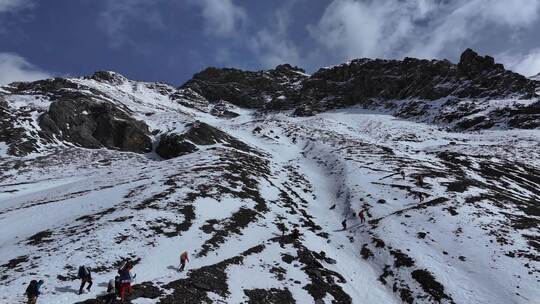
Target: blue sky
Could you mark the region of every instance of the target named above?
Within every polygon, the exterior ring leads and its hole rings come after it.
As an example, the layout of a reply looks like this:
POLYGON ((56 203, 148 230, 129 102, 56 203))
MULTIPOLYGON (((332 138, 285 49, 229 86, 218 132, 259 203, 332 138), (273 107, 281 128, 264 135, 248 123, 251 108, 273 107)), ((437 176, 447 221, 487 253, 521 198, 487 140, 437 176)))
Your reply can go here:
POLYGON ((68 0, 40 1, 36 0, 0 0, 0 84, 18 80, 31 80, 54 76, 78 76, 90 74, 97 70, 114 70, 132 79, 151 81, 162 81, 179 86, 195 73, 208 66, 226 66, 252 70, 265 69, 286 62, 302 67, 311 73, 318 68, 361 57, 402 58, 406 56, 426 58, 446 58, 455 62, 464 48, 471 47, 483 54, 490 54, 510 68, 527 76, 540 72, 540 0, 277 0, 269 1, 247 0, 68 0))

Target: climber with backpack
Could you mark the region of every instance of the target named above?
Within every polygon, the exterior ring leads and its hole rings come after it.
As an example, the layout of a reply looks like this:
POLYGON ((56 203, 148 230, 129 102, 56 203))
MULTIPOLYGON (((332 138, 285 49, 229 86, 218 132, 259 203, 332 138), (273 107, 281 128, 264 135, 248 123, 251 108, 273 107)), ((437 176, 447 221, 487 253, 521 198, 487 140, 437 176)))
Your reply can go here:
POLYGON ((180 258, 180 266, 179 271, 182 272, 184 270, 186 262, 189 262, 189 257, 187 251, 185 251, 181 253, 180 258))
POLYGON ((300 235, 299 229, 295 228, 291 231, 290 236, 293 240, 295 240, 299 239, 300 235))
POLYGON ((341 224, 342 224, 343 230, 346 230, 347 228, 347 219, 344 219, 341 224))
POLYGON ((422 203, 424 200, 424 194, 420 192, 416 192, 415 194, 415 198, 418 198, 419 199, 419 203, 422 203))
POLYGON ((406 178, 404 170, 400 169, 399 172, 402 177, 403 180, 405 180, 405 176, 406 178))
POLYGON ((25 292, 28 300, 27 301, 28 304, 33 304, 37 303, 37 298, 39 297, 40 293, 40 287, 43 285, 44 281, 42 280, 36 281, 38 280, 31 280, 25 292))
POLYGON ((79 295, 81 295, 83 291, 83 289, 86 283, 88 283, 87 290, 89 292, 93 283, 92 282, 91 272, 90 268, 84 265, 83 265, 79 267, 78 272, 78 278, 81 279, 81 284, 79 290, 79 295))
POLYGON ((281 236, 282 238, 287 230, 288 230, 287 227, 283 221, 283 218, 279 218, 279 222, 276 225, 281 232, 281 236))
POLYGON ((120 285, 120 291, 119 289, 120 296, 123 302, 125 299, 126 293, 131 293, 132 289, 131 284, 132 280, 135 276, 131 277, 131 270, 133 267, 132 262, 130 259, 126 259, 121 265, 118 271, 119 275, 120 285))
POLYGON ((416 178, 416 183, 418 186, 423 188, 424 187, 424 183, 423 176, 421 175, 417 175, 416 178))

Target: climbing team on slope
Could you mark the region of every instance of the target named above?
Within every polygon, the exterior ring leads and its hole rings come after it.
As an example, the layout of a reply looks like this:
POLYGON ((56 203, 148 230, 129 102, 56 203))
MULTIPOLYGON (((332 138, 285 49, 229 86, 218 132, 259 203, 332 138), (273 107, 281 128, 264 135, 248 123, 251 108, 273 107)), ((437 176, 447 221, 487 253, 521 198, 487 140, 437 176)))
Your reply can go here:
MULTIPOLYGON (((106 303, 110 304, 115 303, 118 297, 124 302, 127 296, 133 292, 131 284, 137 275, 130 272, 133 268, 133 262, 128 258, 122 262, 118 270, 118 275, 113 279, 108 282, 106 294, 102 298, 106 303)), ((93 285, 91 269, 85 265, 81 265, 78 269, 77 277, 81 282, 78 294, 82 295, 85 285, 88 292, 93 285)), ((43 280, 32 280, 27 287, 25 292, 28 304, 36 304, 40 293, 40 289, 44 282, 43 280)), ((188 261, 189 263, 189 256, 187 251, 183 251, 180 255, 180 260, 179 271, 183 272, 188 261)), ((368 213, 366 208, 362 208, 357 214, 361 224, 366 223, 365 214, 368 213)), ((421 175, 415 176, 415 182, 417 186, 424 188, 425 184, 421 175)), ((414 199, 418 198, 421 204, 424 198, 424 193, 418 191, 414 191, 414 199)), ((300 231, 295 227, 291 232, 290 236, 294 239, 300 238, 300 231)), ((281 220, 278 226, 282 233, 282 238, 287 230, 287 228, 281 220)), ((343 230, 347 230, 347 216, 341 223, 343 230)), ((402 169, 397 172, 405 179, 405 174, 402 169)), ((330 208, 335 208, 335 205, 330 208)))
MULTIPOLYGON (((414 199, 418 199, 419 203, 423 203, 425 197, 428 196, 427 194, 419 191, 412 191, 414 199)), ((426 186, 422 175, 418 174, 414 178, 415 183, 418 187, 423 188, 426 186)), ((365 223, 366 219, 365 218, 365 213, 367 213, 367 209, 365 208, 360 210, 357 215, 359 219, 361 224, 365 223)), ((406 175, 403 169, 398 169, 396 173, 391 174, 382 178, 385 178, 399 174, 405 181, 406 175)), ((341 222, 342 230, 347 230, 347 224, 348 216, 346 216, 344 220, 341 222)), ((334 209, 336 205, 335 204, 329 209, 334 209)))
MULTIPOLYGON (((123 261, 118 269, 118 275, 116 275, 114 279, 109 280, 107 287, 106 293, 101 297, 104 303, 111 304, 115 303, 119 297, 123 303, 129 294, 132 294, 133 290, 131 285, 137 274, 132 274, 133 265, 133 261, 128 258, 123 261)), ((93 284, 90 266, 82 265, 78 269, 77 278, 81 280, 80 288, 77 294, 82 295, 85 286, 87 285, 86 289, 89 293, 93 284)), ((31 280, 25 291, 28 304, 36 304, 40 294, 40 289, 44 282, 43 280, 31 280)), ((186 264, 189 260, 188 251, 183 251, 180 255, 180 263, 179 270, 180 272, 184 271, 186 264)))
MULTIPOLYGON (((360 220, 361 224, 365 223, 365 215, 366 209, 363 209, 359 211, 357 215, 360 220)), ((347 216, 341 223, 343 229, 341 230, 347 230, 347 216)))

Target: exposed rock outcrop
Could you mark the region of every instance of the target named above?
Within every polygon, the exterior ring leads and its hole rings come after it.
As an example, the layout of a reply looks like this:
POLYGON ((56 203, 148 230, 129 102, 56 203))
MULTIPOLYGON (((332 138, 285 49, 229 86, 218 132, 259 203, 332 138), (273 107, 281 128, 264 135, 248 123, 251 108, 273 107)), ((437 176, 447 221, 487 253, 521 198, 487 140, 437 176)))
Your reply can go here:
POLYGON ((4 142, 8 146, 7 153, 16 156, 23 156, 30 153, 36 149, 37 141, 35 138, 29 136, 26 132, 25 128, 18 123, 30 119, 30 114, 10 108, 7 102, 0 96, 0 142, 4 142))
POLYGON ((221 143, 244 151, 251 151, 250 147, 244 143, 224 132, 205 123, 199 122, 198 121, 189 125, 189 130, 182 134, 171 133, 162 135, 159 143, 156 149, 156 153, 164 159, 168 159, 191 153, 198 150, 196 145, 209 145, 221 143))
POLYGON ((110 103, 95 101, 83 96, 73 100, 69 99, 61 99, 52 103, 48 112, 40 117, 39 124, 42 130, 42 136, 50 140, 59 139, 64 140, 85 148, 107 148, 140 153, 150 152, 152 148, 152 143, 147 125, 143 122, 134 119, 127 114, 110 103))
POLYGON ((185 83, 181 88, 190 88, 212 102, 226 101, 236 105, 248 108, 261 108, 282 109, 289 108, 299 100, 299 91, 302 82, 309 77, 302 69, 286 64, 277 66, 275 69, 270 70, 253 72, 227 68, 222 69, 214 68, 208 68, 194 75, 192 79, 185 83))
POLYGON ((458 63, 454 64, 447 60, 428 60, 409 58, 403 60, 357 59, 345 64, 321 69, 311 76, 307 76, 303 70, 287 65, 281 65, 272 70, 255 72, 232 69, 209 68, 197 74, 182 87, 191 89, 212 102, 227 101, 242 107, 272 110, 295 109, 294 115, 307 116, 333 109, 358 105, 371 109, 392 111, 394 115, 408 119, 412 118, 434 123, 447 123, 458 130, 489 128, 495 126, 522 128, 535 128, 538 120, 536 109, 525 105, 512 105, 501 110, 505 113, 495 112, 477 117, 473 115, 486 109, 481 103, 489 99, 531 99, 538 98, 536 91, 540 86, 540 82, 525 77, 507 70, 490 56, 481 56, 472 50, 467 48, 462 54, 458 63))
POLYGON ((494 126, 521 128, 536 128, 539 118, 537 104, 509 103, 505 106, 490 106, 490 100, 511 99, 538 99, 536 91, 540 83, 504 69, 503 64, 497 64, 491 56, 480 56, 468 48, 462 55, 459 64, 454 64, 446 60, 426 60, 407 58, 403 60, 359 59, 337 66, 320 70, 304 82, 301 92, 302 103, 298 105, 294 113, 300 116, 307 116, 328 110, 358 105, 369 109, 389 111, 394 115, 405 118, 413 118, 432 123, 446 123, 459 130, 490 128, 494 126))
POLYGON ((194 152, 199 149, 192 143, 186 140, 186 138, 182 135, 174 133, 170 133, 161 135, 158 145, 156 149, 156 153, 161 157, 165 159, 169 159, 194 152))
POLYGON ((92 79, 101 82, 105 82, 110 84, 117 85, 118 85, 123 83, 128 80, 123 76, 120 74, 110 71, 97 71, 92 75, 88 77, 85 78, 90 79, 92 79))
POLYGON ((296 302, 291 293, 288 289, 269 288, 271 289, 256 289, 244 290, 245 295, 249 298, 248 304, 270 304, 274 303, 279 304, 292 304, 296 302))
POLYGON ((64 78, 51 78, 53 79, 48 79, 31 82, 16 82, 12 83, 4 88, 14 94, 42 94, 53 98, 59 95, 59 92, 64 91, 67 89, 72 89, 74 90, 81 89, 80 86, 64 78))
POLYGON ((446 60, 427 60, 408 58, 401 60, 361 59, 354 60, 349 63, 336 66, 331 68, 321 69, 304 82, 301 94, 303 99, 307 102, 299 106, 295 113, 299 115, 308 115, 330 109, 360 104, 367 104, 379 101, 415 99, 431 101, 445 97, 468 98, 506 98, 510 97, 529 98, 536 96, 535 91, 538 85, 535 81, 528 79, 521 75, 505 70, 503 65, 495 63, 493 58, 488 56, 483 57, 468 48, 461 56, 460 62, 456 65, 446 60))

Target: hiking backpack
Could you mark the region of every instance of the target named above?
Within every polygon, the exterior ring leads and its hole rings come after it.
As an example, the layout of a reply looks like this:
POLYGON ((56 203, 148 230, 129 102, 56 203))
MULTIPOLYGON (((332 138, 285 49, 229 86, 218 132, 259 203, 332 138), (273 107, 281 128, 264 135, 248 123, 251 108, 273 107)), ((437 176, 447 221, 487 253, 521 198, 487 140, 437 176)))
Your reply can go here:
POLYGON ((86 278, 90 277, 90 273, 89 268, 84 266, 80 266, 78 270, 78 278, 86 278))
POLYGON ((29 284, 26 290, 26 295, 29 297, 37 296, 38 290, 37 292, 37 287, 38 283, 36 280, 32 280, 29 284))

